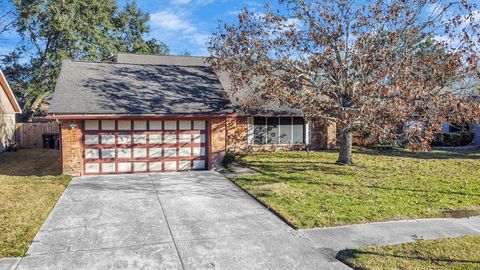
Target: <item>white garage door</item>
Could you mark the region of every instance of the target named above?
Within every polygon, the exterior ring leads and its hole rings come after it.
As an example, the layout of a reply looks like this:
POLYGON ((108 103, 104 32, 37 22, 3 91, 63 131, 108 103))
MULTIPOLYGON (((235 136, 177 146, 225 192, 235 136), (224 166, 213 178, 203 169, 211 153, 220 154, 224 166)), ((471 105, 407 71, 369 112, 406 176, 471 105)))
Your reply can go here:
POLYGON ((100 174, 133 173, 192 170, 203 170, 207 168, 207 132, 205 120, 85 120, 83 134, 82 154, 84 161, 84 174, 100 174))

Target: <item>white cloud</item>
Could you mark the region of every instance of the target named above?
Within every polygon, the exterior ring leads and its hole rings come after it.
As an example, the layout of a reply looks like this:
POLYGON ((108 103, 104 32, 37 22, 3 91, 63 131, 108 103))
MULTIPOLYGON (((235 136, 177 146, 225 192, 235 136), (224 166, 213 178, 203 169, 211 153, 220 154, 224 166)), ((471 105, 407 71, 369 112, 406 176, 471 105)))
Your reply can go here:
POLYGON ((185 50, 192 52, 192 54, 203 55, 207 55, 208 53, 206 45, 210 37, 210 33, 207 33, 199 28, 198 24, 190 20, 190 13, 179 10, 168 10, 166 11, 161 11, 151 14, 150 24, 151 26, 151 35, 162 40, 170 40, 169 45, 170 43, 174 53, 178 53, 185 50))
POLYGON ((480 22, 480 10, 473 10, 470 18, 465 14, 461 16, 459 20, 461 23, 454 29, 449 34, 444 32, 437 33, 435 37, 437 41, 445 43, 449 48, 456 48, 461 45, 461 41, 459 36, 463 35, 463 31, 471 33, 471 21, 475 26, 475 22, 480 22))
POLYGON ((188 4, 192 1, 190 0, 172 0, 171 2, 172 4, 181 5, 188 4))
POLYGON ((244 1, 244 3, 246 6, 253 7, 262 7, 266 4, 264 3, 263 3, 255 1, 244 1))
POLYGON ((197 31, 195 27, 189 22, 184 18, 172 12, 168 11, 162 11, 151 14, 150 20, 152 28, 162 28, 166 30, 175 31, 181 31, 185 33, 189 33, 197 31))
POLYGON ((239 16, 237 15, 241 14, 242 11, 240 10, 235 10, 227 12, 227 15, 234 16, 239 16))
POLYGON ((207 5, 212 3, 216 0, 195 0, 197 1, 189 0, 170 0, 170 3, 174 5, 183 5, 192 4, 196 5, 201 6, 207 5))
POLYGON ((198 0, 197 3, 197 4, 202 5, 207 5, 212 3, 216 1, 214 0, 198 0))
POLYGON ((199 45, 206 45, 206 44, 210 38, 211 34, 197 33, 193 35, 192 38, 195 43, 199 45))

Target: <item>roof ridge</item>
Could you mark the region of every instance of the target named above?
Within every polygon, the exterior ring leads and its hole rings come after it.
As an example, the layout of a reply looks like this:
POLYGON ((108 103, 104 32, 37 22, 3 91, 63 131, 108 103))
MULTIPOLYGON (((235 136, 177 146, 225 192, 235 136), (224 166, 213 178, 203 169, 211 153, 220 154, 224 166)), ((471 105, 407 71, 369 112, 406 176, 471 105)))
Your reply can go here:
POLYGON ((117 55, 121 54, 126 55, 135 55, 148 56, 152 56, 169 57, 178 57, 195 58, 208 58, 211 56, 204 56, 186 55, 164 55, 158 54, 140 53, 132 53, 122 52, 118 52, 117 55))
POLYGON ((193 64, 189 65, 185 65, 165 64, 159 64, 139 63, 126 63, 122 62, 102 61, 81 60, 76 60, 68 59, 63 62, 79 63, 94 64, 103 64, 118 65, 122 65, 143 66, 166 66, 187 67, 210 67, 212 66, 204 65, 197 65, 193 64))

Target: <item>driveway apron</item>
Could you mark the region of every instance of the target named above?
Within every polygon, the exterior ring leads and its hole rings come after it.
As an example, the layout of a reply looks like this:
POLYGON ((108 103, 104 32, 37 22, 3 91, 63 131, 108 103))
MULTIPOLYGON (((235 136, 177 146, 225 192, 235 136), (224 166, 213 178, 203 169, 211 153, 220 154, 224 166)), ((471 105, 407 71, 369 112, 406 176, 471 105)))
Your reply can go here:
POLYGON ((199 172, 98 176, 86 176, 74 178, 38 232, 26 255, 17 265, 15 269, 349 269, 334 258, 290 227, 243 191, 217 172, 199 172))

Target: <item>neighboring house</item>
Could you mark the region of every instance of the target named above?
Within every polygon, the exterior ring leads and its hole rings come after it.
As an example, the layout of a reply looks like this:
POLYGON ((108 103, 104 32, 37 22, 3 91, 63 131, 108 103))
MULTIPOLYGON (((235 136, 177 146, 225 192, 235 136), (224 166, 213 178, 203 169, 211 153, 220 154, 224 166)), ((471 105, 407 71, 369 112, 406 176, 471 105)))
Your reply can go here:
MULTIPOLYGON (((467 130, 473 133, 474 135, 473 141, 470 143, 473 145, 480 145, 480 122, 475 122, 465 125, 464 126, 465 130, 467 130)), ((459 131, 459 128, 456 126, 448 123, 443 125, 443 132, 446 133, 455 132, 459 131)))
POLYGON ((1 70, 0 71, 0 152, 3 152, 10 141, 13 141, 15 129, 15 113, 21 113, 21 109, 6 79, 1 70))
POLYGON ((63 63, 47 118, 58 120, 61 126, 61 145, 63 173, 72 175, 85 174, 101 174, 210 169, 219 165, 226 151, 270 150, 283 149, 323 149, 335 147, 335 124, 322 125, 317 122, 307 122, 296 110, 264 109, 254 112, 242 112, 227 98, 228 76, 218 76, 203 57, 165 56, 119 54, 116 63, 78 62, 67 61, 63 63))

